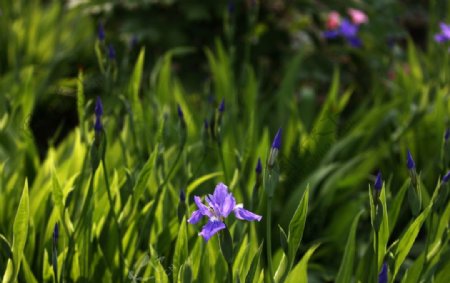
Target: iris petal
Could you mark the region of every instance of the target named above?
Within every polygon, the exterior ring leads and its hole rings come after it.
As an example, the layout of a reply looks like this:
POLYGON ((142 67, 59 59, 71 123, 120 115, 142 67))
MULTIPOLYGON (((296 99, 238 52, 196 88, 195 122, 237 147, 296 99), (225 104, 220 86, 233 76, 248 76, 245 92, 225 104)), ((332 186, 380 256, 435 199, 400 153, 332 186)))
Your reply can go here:
POLYGON ((262 216, 256 214, 249 211, 245 209, 240 205, 237 205, 233 211, 236 217, 237 218, 241 220, 254 221, 260 221, 262 217, 262 216))
POLYGON ((198 212, 199 210, 201 214, 205 216, 212 217, 213 215, 207 206, 205 205, 201 202, 201 198, 197 196, 194 196, 194 200, 198 208, 198 212))
POLYGON ((210 220, 204 227, 203 225, 202 231, 198 234, 201 236, 207 241, 215 234, 221 230, 226 228, 225 224, 223 222, 219 221, 214 221, 210 220))
POLYGON ((203 216, 205 216, 199 211, 201 210, 197 210, 193 212, 191 216, 187 221, 191 224, 195 224, 200 221, 203 216))

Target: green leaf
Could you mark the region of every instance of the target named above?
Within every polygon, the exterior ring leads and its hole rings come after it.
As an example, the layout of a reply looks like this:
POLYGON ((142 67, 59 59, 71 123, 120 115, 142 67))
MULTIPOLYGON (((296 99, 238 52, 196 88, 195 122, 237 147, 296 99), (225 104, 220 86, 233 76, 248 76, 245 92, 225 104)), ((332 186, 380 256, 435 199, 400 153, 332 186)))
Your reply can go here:
POLYGON ((288 240, 285 232, 281 226, 279 225, 278 224, 280 235, 280 240, 281 246, 283 250, 283 251, 286 255, 288 252, 288 240))
POLYGON ((395 197, 395 198, 390 208, 389 213, 390 233, 392 233, 393 229, 394 229, 400 212, 405 194, 409 186, 409 180, 407 180, 403 185, 400 190, 395 197))
POLYGON ((5 274, 3 278, 3 282, 12 282, 16 281, 18 273, 20 269, 20 265, 28 233, 29 211, 28 183, 26 179, 21 199, 20 200, 16 215, 13 226, 13 262, 8 260, 7 268, 5 274), (13 266, 12 273, 11 270, 11 265, 13 266))
POLYGON ((301 241, 304 230, 308 210, 309 190, 309 184, 293 216, 289 225, 288 244, 288 248, 287 255, 283 255, 281 259, 277 269, 275 273, 275 281, 283 281, 289 273, 292 268, 295 257, 301 241))
POLYGON ((285 282, 288 283, 299 283, 297 282, 307 283, 308 281, 307 272, 307 268, 308 262, 310 258, 314 252, 319 246, 321 244, 316 244, 308 250, 300 261, 289 274, 285 282))
MULTIPOLYGON (((199 186, 203 183, 209 180, 218 176, 220 176, 223 174, 220 170, 220 172, 215 172, 208 174, 204 175, 201 177, 196 179, 191 183, 187 186, 186 190, 186 194, 190 194, 191 193, 199 186)), ((187 195, 186 197, 188 197, 187 195)))
POLYGON ((1 249, 6 255, 7 258, 11 259, 13 258, 12 249, 10 244, 8 240, 1 234, 0 235, 0 243, 1 249))
POLYGON ((82 139, 85 140, 86 136, 85 137, 86 134, 84 129, 84 125, 85 109, 84 110, 85 102, 84 91, 83 82, 84 78, 83 77, 83 72, 79 71, 77 83, 77 109, 80 128, 81 134, 82 139))
POLYGON ((256 254, 254 256, 252 261, 248 272, 246 276, 245 283, 251 283, 253 282, 261 256, 262 249, 263 243, 261 243, 256 254))
POLYGON ((147 161, 144 165, 140 172, 135 186, 133 192, 134 202, 137 203, 137 202, 144 191, 149 179, 150 179, 152 173, 156 163, 158 152, 158 148, 156 145, 153 151, 147 161))
POLYGON ((351 282, 352 274, 353 274, 354 262, 355 251, 356 247, 355 246, 355 242, 356 230, 358 225, 359 219, 363 211, 360 211, 356 216, 353 221, 349 234, 346 245, 343 258, 335 281, 337 283, 342 283, 351 282))
POLYGON ((427 217, 430 211, 431 207, 432 206, 428 206, 411 224, 406 231, 399 240, 397 248, 395 252, 395 262, 393 278, 394 280, 401 265, 407 256, 410 250, 414 243, 423 223, 427 217))
MULTIPOLYGON (((186 224, 187 222, 185 217, 183 217, 182 221, 181 221, 177 239, 176 241, 173 259, 173 269, 174 275, 178 275, 180 267, 185 263, 188 257, 188 244, 187 229, 186 224)), ((174 276, 175 280, 176 276, 174 276)))
POLYGON ((289 225, 288 242, 288 256, 287 254, 289 265, 288 272, 292 268, 296 253, 300 245, 304 230, 308 210, 309 192, 309 184, 293 216, 289 225))

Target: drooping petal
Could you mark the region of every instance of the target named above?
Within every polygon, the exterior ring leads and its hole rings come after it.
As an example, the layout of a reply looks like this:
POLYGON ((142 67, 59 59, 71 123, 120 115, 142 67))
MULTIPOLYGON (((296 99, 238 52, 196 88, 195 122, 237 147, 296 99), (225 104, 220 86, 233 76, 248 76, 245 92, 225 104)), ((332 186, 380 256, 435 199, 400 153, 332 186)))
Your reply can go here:
POLYGON ((195 224, 200 221, 203 216, 205 216, 199 211, 201 210, 197 210, 193 212, 191 216, 187 221, 191 224, 195 224))
POLYGON ((211 217, 213 216, 211 212, 206 205, 205 205, 201 202, 201 198, 197 196, 194 196, 194 200, 198 208, 198 212, 199 210, 201 214, 205 216, 211 217))
POLYGON ((388 267, 386 263, 383 263, 382 268, 378 276, 378 283, 387 283, 388 281, 388 267))
POLYGON ((441 34, 437 34, 434 36, 434 40, 439 43, 445 42, 446 41, 450 39, 445 36, 446 35, 441 34))
POLYGON ((203 225, 202 231, 198 234, 201 236, 207 241, 215 234, 221 230, 226 228, 225 224, 223 222, 219 221, 214 221, 210 220, 204 227, 203 225))
POLYGON ((243 208, 242 204, 238 204, 240 205, 236 205, 233 211, 236 217, 237 218, 241 220, 252 221, 260 221, 262 217, 262 216, 256 214, 243 208))

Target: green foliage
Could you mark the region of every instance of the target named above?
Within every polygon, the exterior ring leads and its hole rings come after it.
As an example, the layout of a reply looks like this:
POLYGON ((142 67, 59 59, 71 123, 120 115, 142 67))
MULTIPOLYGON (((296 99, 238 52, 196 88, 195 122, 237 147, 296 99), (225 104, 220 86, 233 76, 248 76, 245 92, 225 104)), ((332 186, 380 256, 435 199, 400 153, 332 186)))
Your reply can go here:
MULTIPOLYGON (((388 264, 390 282, 449 282, 450 265, 448 185, 441 179, 450 167, 449 143, 443 137, 450 120, 448 49, 428 39, 424 50, 413 36, 395 43, 394 50, 384 46, 386 31, 405 31, 393 26, 394 16, 379 20, 378 11, 400 11, 402 6, 391 1, 360 5, 370 15, 370 23, 361 27, 362 49, 349 48, 344 41, 325 42, 322 36, 327 9, 343 12, 349 7, 335 0, 319 6, 313 1, 285 3, 285 10, 267 1, 241 1, 232 15, 223 2, 200 4, 195 1, 138 1, 130 5, 89 1, 73 6, 55 1, 0 1, 0 253, 0 272, 3 282, 226 282, 376 282, 383 262, 388 264), (218 182, 225 182, 240 204, 264 218, 259 222, 236 221, 233 215, 224 220, 227 229, 206 242, 198 234, 207 220, 192 226, 186 221, 197 208, 192 198, 211 194, 218 182), (411 178, 405 164, 407 148, 415 155, 421 205, 416 205, 413 216, 407 204, 411 178), (282 143, 273 172, 255 173, 257 158, 267 163, 271 136, 280 126, 283 130, 282 143), (139 18, 122 27, 123 21, 114 15, 133 10, 145 17, 145 30, 135 29, 141 42, 132 48, 120 41, 130 37, 130 27, 139 26, 139 18), (190 21, 223 22, 223 35, 216 28, 206 43, 195 46, 199 30, 181 25, 190 21), (93 133, 93 108, 96 95, 104 100, 103 132, 93 133), (380 193, 365 189, 379 169, 386 178, 380 193), (104 42, 94 37, 99 19, 108 33, 104 42), (294 34, 302 40, 300 49, 286 47, 294 34), (61 225, 59 241, 53 244, 52 233, 55 222, 61 225), (109 59, 107 46, 112 42, 117 48, 117 59, 109 59), (165 27, 155 19, 180 17, 165 27), (161 42, 160 49, 142 43, 161 42), (183 124, 177 113, 177 104, 183 111, 183 124), (225 111, 217 109, 223 98, 225 111), (278 33, 287 37, 278 41, 278 33)), ((433 1, 430 5, 430 34, 435 34, 442 7, 433 1)))

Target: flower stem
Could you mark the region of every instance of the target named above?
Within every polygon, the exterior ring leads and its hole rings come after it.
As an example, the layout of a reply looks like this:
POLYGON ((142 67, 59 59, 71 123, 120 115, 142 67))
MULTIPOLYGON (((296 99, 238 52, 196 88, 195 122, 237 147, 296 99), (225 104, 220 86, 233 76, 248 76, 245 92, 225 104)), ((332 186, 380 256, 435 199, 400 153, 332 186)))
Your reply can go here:
POLYGON ((117 216, 114 209, 114 202, 112 198, 108 175, 106 166, 104 157, 102 160, 102 164, 104 173, 105 182, 107 190, 108 199, 110 204, 110 207, 117 231, 118 241, 119 254, 120 274, 120 282, 123 282, 123 273, 125 269, 124 262, 124 256, 122 242, 122 238, 119 224, 117 216))
POLYGON ((273 267, 272 257, 271 236, 271 220, 272 200, 272 196, 268 196, 267 203, 267 213, 266 217, 267 221, 266 226, 266 236, 267 260, 268 266, 269 278, 270 282, 274 282, 273 267))
POLYGON ((231 263, 227 263, 228 269, 228 281, 229 283, 233 283, 233 268, 231 263))
POLYGON ((378 233, 379 232, 375 231, 375 283, 379 282, 378 281, 378 275, 379 271, 378 266, 378 258, 379 254, 378 249, 378 244, 379 240, 378 233))
POLYGON ((219 156, 223 171, 225 182, 226 183, 228 184, 229 182, 227 171, 225 163, 225 161, 222 149, 220 145, 221 144, 218 144, 218 148, 219 156))

